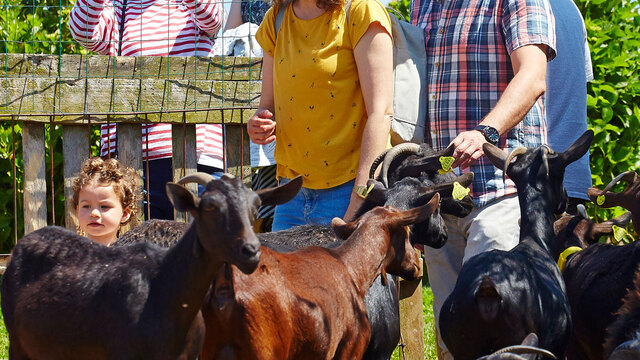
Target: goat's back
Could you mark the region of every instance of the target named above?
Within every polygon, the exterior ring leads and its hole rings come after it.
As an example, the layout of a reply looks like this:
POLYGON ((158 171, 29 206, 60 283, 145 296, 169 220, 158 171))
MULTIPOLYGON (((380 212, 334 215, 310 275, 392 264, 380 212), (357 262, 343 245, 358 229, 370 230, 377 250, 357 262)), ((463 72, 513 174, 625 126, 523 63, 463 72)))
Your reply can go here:
POLYGON ((560 274, 556 266, 546 252, 533 250, 521 243, 511 251, 492 250, 474 256, 463 265, 454 289, 443 305, 440 316, 440 327, 443 339, 456 360, 476 359, 507 346, 519 344, 526 335, 532 332, 540 334, 540 347, 551 351, 560 358, 564 353, 570 330, 570 315, 560 274), (496 290, 482 288, 488 278, 496 290))
POLYGON ((633 288, 633 281, 635 272, 640 262, 640 242, 635 242, 622 246, 616 246, 605 244, 594 244, 581 251, 574 254, 567 263, 563 272, 563 276, 565 280, 574 324, 573 336, 569 350, 568 359, 601 359, 607 329, 615 319, 615 313, 623 303, 623 299, 628 289, 633 288))
POLYGON ((108 346, 119 347, 123 344, 103 344, 104 338, 125 342, 127 337, 135 335, 126 332, 140 317, 145 305, 149 288, 139 286, 142 279, 153 278, 155 266, 149 266, 162 260, 165 250, 151 244, 140 244, 126 248, 111 248, 100 245, 61 227, 49 226, 26 235, 16 244, 2 282, 2 309, 11 342, 19 340, 23 348, 28 349, 30 358, 76 358, 85 351, 85 358, 101 359, 104 354, 99 349, 108 346), (72 349, 76 353, 50 355, 60 348, 59 344, 64 344, 67 350, 72 349), (123 293, 135 296, 122 297, 123 293), (39 345, 27 347, 30 343, 39 345), (18 315, 21 322, 16 322, 18 315))

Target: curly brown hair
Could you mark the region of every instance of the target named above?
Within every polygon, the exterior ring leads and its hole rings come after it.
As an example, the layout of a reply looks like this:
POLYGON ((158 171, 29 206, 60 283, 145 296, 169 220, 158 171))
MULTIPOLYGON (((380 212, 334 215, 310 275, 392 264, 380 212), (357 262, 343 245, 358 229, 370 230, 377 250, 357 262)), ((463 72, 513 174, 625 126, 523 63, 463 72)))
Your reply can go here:
MULTIPOLYGON (((332 11, 340 8, 344 6, 345 0, 316 0, 316 4, 318 7, 327 11, 332 11)), ((272 0, 272 6, 276 12, 284 5, 285 0, 272 0)), ((290 0, 293 2, 294 0, 290 0)))
MULTIPOLYGON (((134 169, 125 166, 115 159, 103 159, 99 157, 86 159, 82 166, 81 171, 73 182, 72 189, 73 194, 71 200, 71 204, 74 210, 78 208, 79 194, 82 188, 87 185, 93 183, 103 186, 112 185, 115 193, 118 195, 123 209, 129 209, 133 215, 136 211, 138 206, 138 202, 141 196, 138 184, 138 177, 134 169)), ((130 216, 124 224, 128 223, 134 216, 130 216)))

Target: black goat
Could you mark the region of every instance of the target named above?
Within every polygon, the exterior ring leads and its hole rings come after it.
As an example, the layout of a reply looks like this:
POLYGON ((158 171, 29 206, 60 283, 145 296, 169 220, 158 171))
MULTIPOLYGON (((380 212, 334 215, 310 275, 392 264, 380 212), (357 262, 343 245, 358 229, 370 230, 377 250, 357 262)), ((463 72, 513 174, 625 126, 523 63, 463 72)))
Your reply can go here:
POLYGON ((520 243, 510 251, 493 250, 476 255, 463 265, 453 291, 445 301, 441 311, 439 323, 443 340, 456 360, 476 359, 506 346, 518 344, 529 333, 536 333, 540 339, 540 347, 549 350, 559 358, 564 357, 571 330, 570 312, 563 279, 554 259, 554 255, 559 253, 553 230, 554 213, 561 213, 566 206, 567 197, 563 185, 564 167, 582 156, 588 150, 593 138, 593 131, 587 131, 563 153, 555 153, 546 146, 535 149, 518 148, 508 156, 500 149, 489 144, 483 146, 484 152, 495 166, 501 168, 516 184, 521 211, 520 243))
POLYGON ((635 271, 640 264, 640 243, 636 242, 622 246, 598 243, 599 237, 613 233, 612 225, 624 227, 629 223, 631 214, 628 212, 616 218, 595 225, 583 211, 581 216, 566 216, 556 221, 555 226, 562 249, 579 248, 583 249, 566 257, 566 263, 562 272, 565 283, 573 320, 573 331, 567 351, 567 360, 590 360, 603 359, 603 346, 605 342, 607 330, 616 319, 616 312, 623 303, 623 299, 628 289, 632 289, 635 271))
POLYGON ((635 274, 633 286, 628 291, 623 300, 623 304, 616 313, 616 320, 607 330, 607 338, 604 345, 604 359, 615 360, 636 360, 640 359, 640 267, 635 274))
MULTIPOLYGON (((41 229, 24 236, 14 249, 2 283, 2 309, 10 340, 10 359, 194 359, 199 352, 204 336, 204 325, 200 312, 201 304, 214 276, 223 263, 233 263, 244 273, 250 273, 257 267, 260 255, 260 244, 252 228, 252 217, 260 203, 259 196, 243 185, 240 179, 227 175, 216 181, 207 174, 194 174, 179 180, 180 184, 196 180, 207 188, 199 198, 180 185, 168 182, 167 193, 177 211, 189 211, 195 220, 173 247, 165 249, 150 243, 140 243, 125 247, 104 247, 63 228, 52 226, 41 229)), ((273 199, 283 196, 287 202, 299 189, 300 181, 291 185, 263 191, 263 197, 273 199)))

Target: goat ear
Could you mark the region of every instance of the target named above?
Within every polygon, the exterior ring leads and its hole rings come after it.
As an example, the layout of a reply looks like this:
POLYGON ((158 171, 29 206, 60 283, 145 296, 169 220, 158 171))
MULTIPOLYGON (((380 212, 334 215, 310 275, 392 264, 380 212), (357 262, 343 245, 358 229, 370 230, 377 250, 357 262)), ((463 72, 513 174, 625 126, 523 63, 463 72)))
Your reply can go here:
POLYGON ((277 205, 285 203, 289 201, 294 198, 300 189, 302 185, 302 176, 298 176, 281 186, 258 190, 256 192, 259 196, 261 200, 263 206, 272 205, 277 205))
POLYGON ((521 344, 522 345, 527 346, 536 347, 538 346, 539 340, 536 334, 534 333, 530 333, 524 338, 521 344))
POLYGON ((422 206, 398 213, 397 226, 406 226, 425 221, 429 217, 436 211, 440 204, 440 194, 436 193, 430 201, 426 204, 422 206))
POLYGON ((577 160, 583 156, 588 150, 593 140, 594 134, 592 130, 587 130, 584 134, 579 137, 567 150, 562 153, 562 158, 565 166, 577 160))
POLYGON ((335 234, 341 239, 345 240, 354 232, 357 227, 357 222, 355 221, 347 223, 340 218, 336 217, 331 220, 331 226, 335 234))
POLYGON ((372 202, 378 206, 382 206, 386 202, 387 196, 387 190, 381 182, 370 178, 367 182, 367 186, 373 185, 373 187, 369 193, 366 198, 367 200, 372 202))
POLYGON ((166 191, 170 201, 175 209, 182 212, 186 212, 197 208, 199 200, 199 198, 193 194, 186 188, 181 185, 175 183, 169 182, 166 185, 166 191))
POLYGON ((455 148, 455 145, 453 143, 451 144, 438 155, 440 156, 452 156, 454 152, 455 148))
POLYGON ((484 143, 483 146, 483 150, 485 154, 492 164, 499 169, 504 169, 505 162, 507 158, 508 154, 507 154, 502 150, 496 146, 488 143, 484 143))
POLYGON ((594 225, 591 231, 592 238, 594 243, 598 241, 601 236, 607 236, 613 234, 613 225, 625 228, 631 221, 632 213, 628 211, 623 214, 613 219, 608 220, 594 225))

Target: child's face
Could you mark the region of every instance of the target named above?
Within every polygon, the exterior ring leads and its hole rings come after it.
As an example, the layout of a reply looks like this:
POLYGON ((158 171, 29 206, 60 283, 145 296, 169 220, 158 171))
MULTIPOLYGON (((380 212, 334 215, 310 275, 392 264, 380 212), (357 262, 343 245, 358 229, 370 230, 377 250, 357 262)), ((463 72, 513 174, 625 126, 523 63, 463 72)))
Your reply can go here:
POLYGON ((85 232, 90 239, 103 245, 109 245, 117 239, 117 232, 121 223, 129 219, 130 214, 128 209, 123 209, 121 202, 112 185, 105 186, 93 183, 90 183, 82 188, 79 192, 77 213, 80 229, 85 232))

